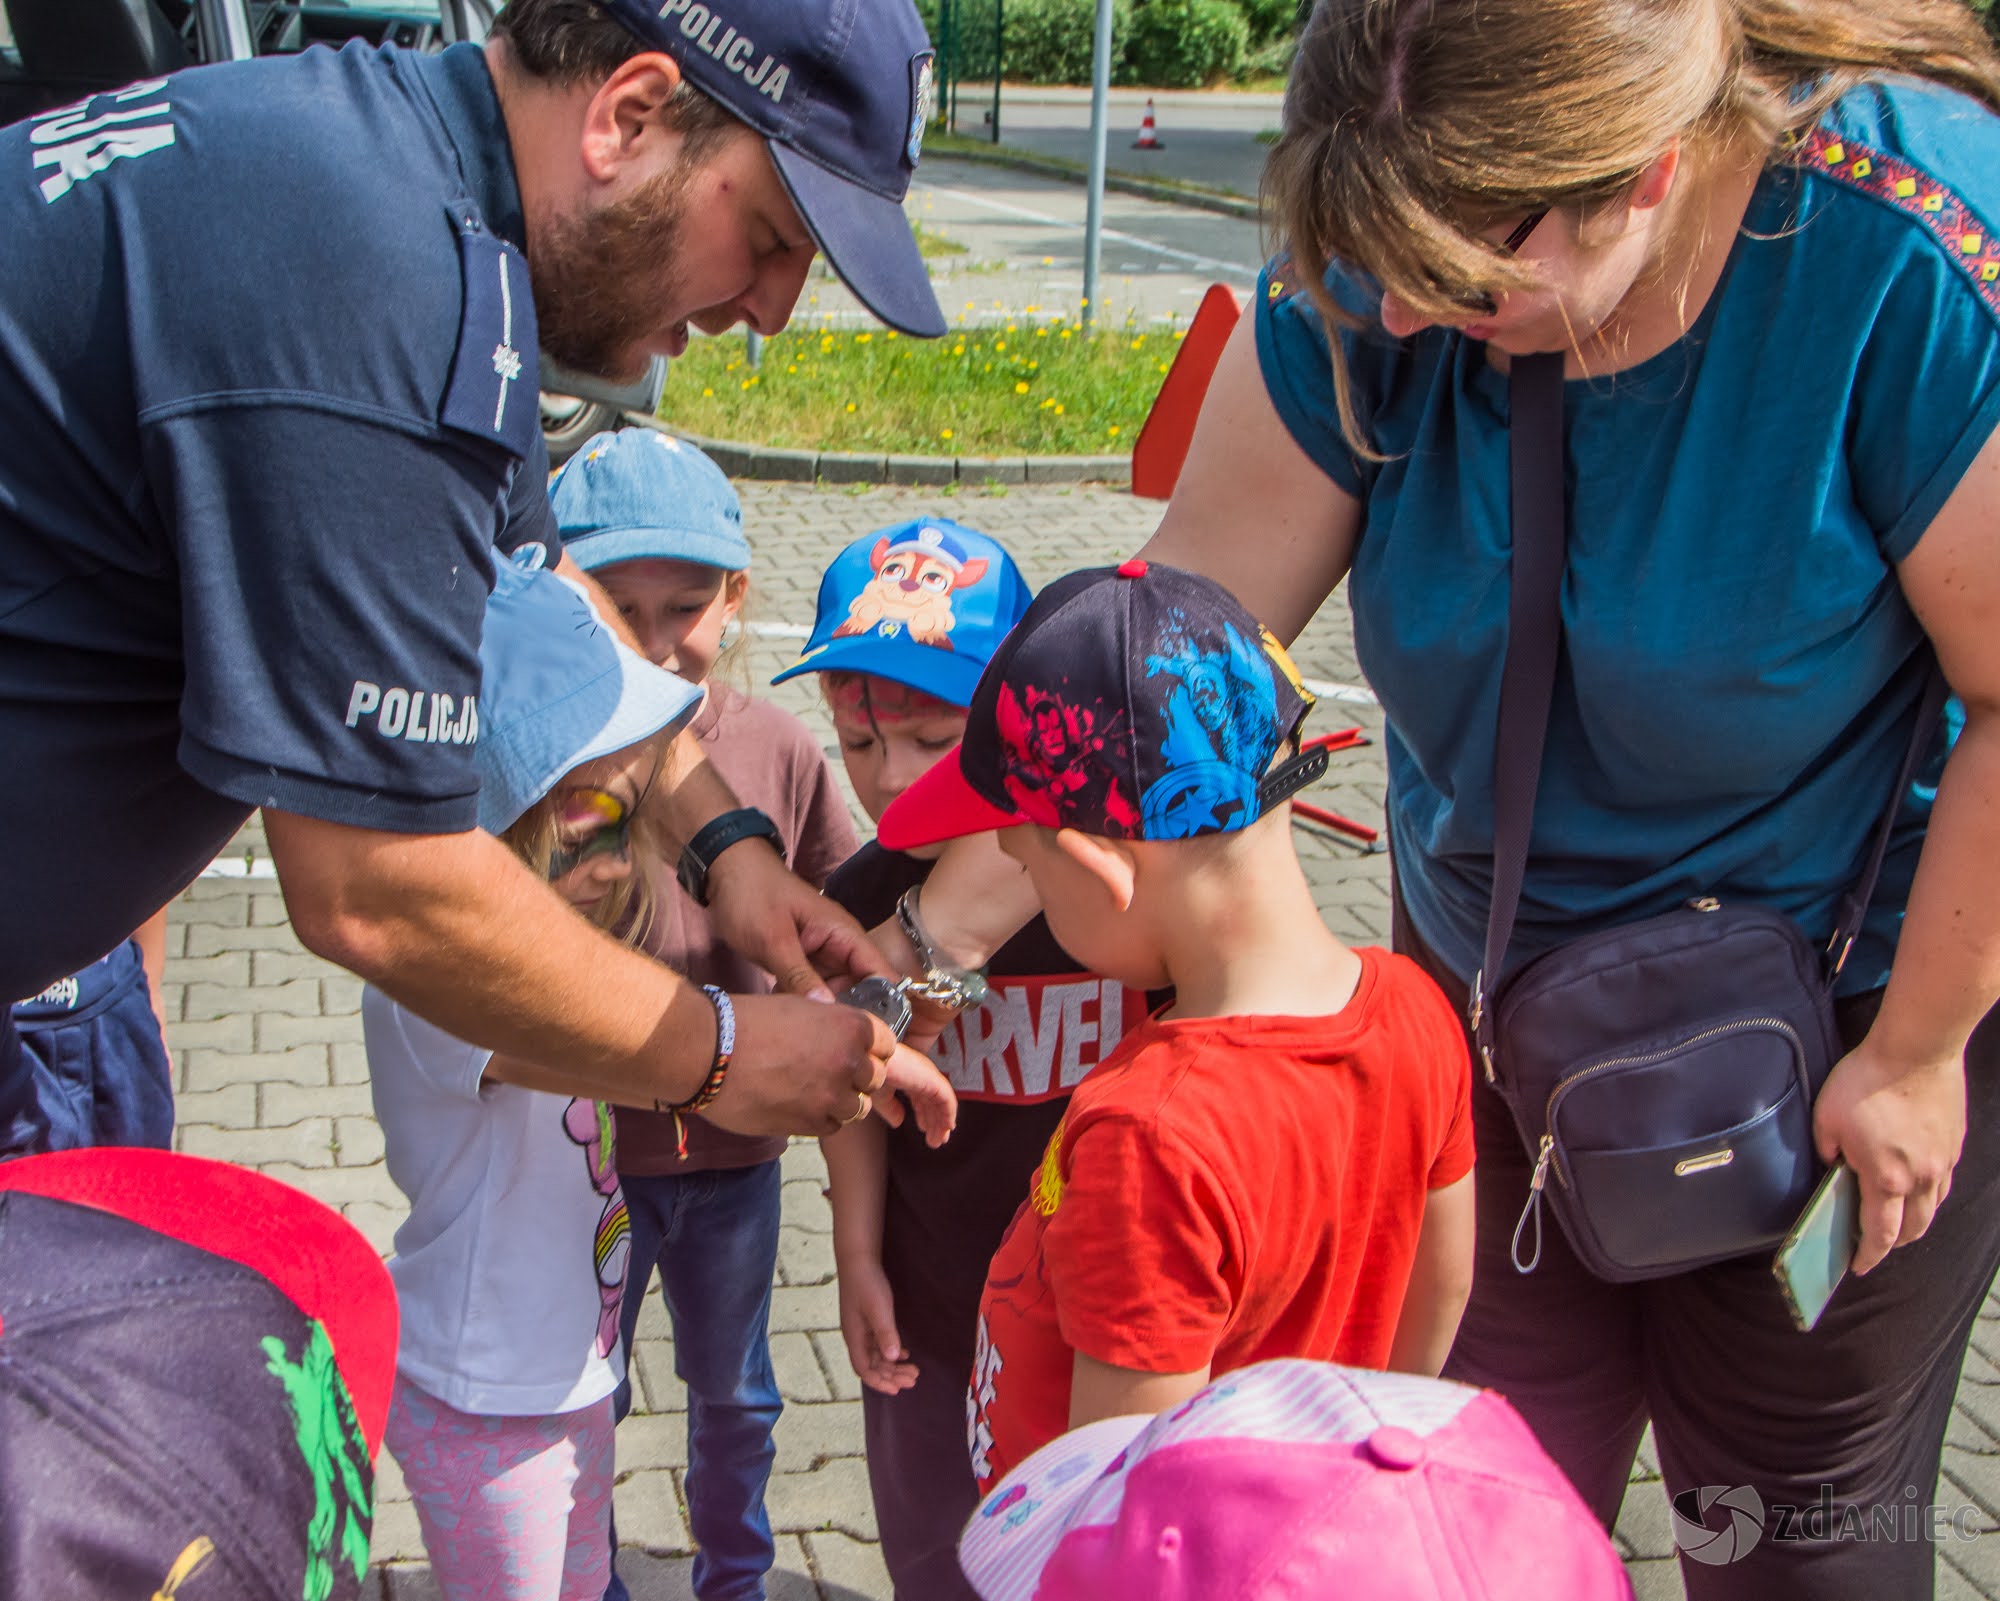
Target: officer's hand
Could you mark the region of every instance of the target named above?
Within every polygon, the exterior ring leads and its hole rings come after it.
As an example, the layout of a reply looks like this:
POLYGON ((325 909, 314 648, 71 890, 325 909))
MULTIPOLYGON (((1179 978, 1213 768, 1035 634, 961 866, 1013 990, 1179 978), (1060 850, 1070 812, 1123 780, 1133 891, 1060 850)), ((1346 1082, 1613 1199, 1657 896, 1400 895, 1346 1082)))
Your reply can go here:
MULTIPOLYGON (((733 996, 736 1018, 736 1049, 721 1092, 702 1115, 719 1127, 746 1134, 826 1135, 867 1114, 873 1095, 891 1081, 889 1062, 898 1049, 894 1034, 881 1020, 862 1010, 783 996, 733 996)), ((906 1065, 898 1070, 897 1084, 916 1077, 906 1065)), ((925 1062, 933 1077, 943 1078, 925 1062)))
POLYGON ((792 995, 832 999, 824 978, 896 977, 854 917, 792 873, 766 841, 754 838, 727 849, 716 860, 708 873, 709 914, 716 932, 732 949, 772 974, 782 990, 792 995))

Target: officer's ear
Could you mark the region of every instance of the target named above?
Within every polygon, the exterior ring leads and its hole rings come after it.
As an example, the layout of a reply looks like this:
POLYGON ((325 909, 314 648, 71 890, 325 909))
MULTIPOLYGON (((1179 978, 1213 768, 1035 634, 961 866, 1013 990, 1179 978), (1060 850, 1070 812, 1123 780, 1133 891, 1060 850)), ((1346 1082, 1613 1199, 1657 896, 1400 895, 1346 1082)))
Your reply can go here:
POLYGON ((681 137, 668 106, 683 80, 678 62, 664 52, 647 52, 627 59, 601 84, 585 109, 581 155, 591 179, 606 184, 631 171, 635 164, 647 169, 642 176, 669 169, 677 155, 681 137))

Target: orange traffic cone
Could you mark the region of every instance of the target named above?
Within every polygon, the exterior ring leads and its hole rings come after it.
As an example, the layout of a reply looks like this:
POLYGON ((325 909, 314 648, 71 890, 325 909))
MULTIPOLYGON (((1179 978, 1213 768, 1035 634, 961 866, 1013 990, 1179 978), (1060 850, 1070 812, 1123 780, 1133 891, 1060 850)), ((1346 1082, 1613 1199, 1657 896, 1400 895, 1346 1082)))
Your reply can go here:
POLYGON ((1146 102, 1139 136, 1132 148, 1142 150, 1163 149, 1164 145, 1157 135, 1153 100, 1149 97, 1146 102))

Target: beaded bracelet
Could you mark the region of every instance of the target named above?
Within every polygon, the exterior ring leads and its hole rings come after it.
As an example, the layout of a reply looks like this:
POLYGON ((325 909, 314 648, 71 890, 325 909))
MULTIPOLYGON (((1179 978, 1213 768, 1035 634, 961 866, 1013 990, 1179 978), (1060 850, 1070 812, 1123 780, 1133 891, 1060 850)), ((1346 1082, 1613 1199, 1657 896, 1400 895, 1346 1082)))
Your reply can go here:
POLYGON ((676 1133, 678 1158, 685 1161, 687 1155, 687 1135, 684 1116, 700 1113, 715 1101, 721 1090, 733 1057, 736 1027, 733 1003, 730 996, 717 986, 703 985, 702 992, 714 1006, 717 1022, 717 1044, 711 1069, 694 1095, 679 1103, 660 1104, 660 1109, 672 1114, 676 1133))

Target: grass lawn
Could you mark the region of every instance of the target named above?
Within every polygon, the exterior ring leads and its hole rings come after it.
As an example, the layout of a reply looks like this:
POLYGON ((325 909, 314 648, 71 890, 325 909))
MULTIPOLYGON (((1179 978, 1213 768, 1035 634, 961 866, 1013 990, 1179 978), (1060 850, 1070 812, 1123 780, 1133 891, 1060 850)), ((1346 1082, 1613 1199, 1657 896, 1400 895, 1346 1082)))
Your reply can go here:
POLYGON ((838 328, 807 320, 765 343, 759 367, 749 367, 743 335, 696 340, 673 366, 660 411, 662 419, 699 436, 791 448, 926 455, 1121 454, 1128 452, 1183 336, 1180 328, 1129 323, 1092 332, 1073 321, 1025 315, 985 327, 958 326, 936 341, 911 339, 883 329, 838 328))

